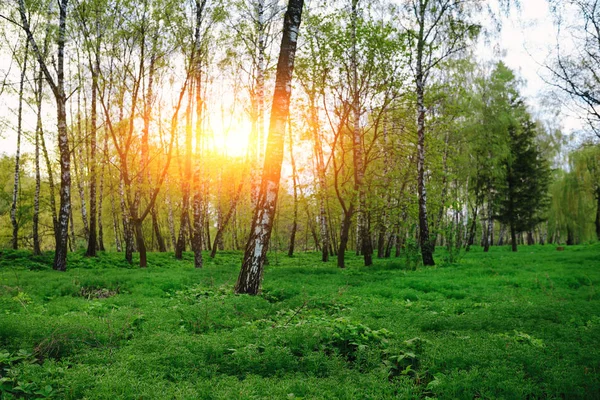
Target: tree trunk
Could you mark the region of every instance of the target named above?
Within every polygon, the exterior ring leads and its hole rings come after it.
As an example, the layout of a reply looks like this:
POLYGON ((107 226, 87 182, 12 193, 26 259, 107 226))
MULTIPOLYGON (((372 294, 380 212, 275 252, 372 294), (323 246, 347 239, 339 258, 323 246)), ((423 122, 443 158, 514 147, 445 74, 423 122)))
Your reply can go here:
POLYGON ((155 207, 154 206, 151 210, 151 214, 153 230, 156 238, 159 251, 160 252, 166 252, 166 249, 165 242, 160 230, 160 225, 159 225, 157 212, 155 207))
POLYGON ((511 221, 510 225, 511 237, 511 242, 512 250, 513 252, 517 252, 517 235, 515 227, 513 222, 511 221))
POLYGON ((433 247, 432 249, 435 253, 435 247, 439 233, 441 229, 444 214, 448 188, 448 182, 447 178, 448 172, 448 164, 447 162, 449 146, 448 147, 450 134, 446 132, 444 143, 444 151, 442 159, 443 168, 442 183, 442 187, 440 207, 435 224, 434 231, 432 234, 431 242, 433 247))
POLYGON ((168 225, 171 244, 173 251, 175 251, 177 240, 176 242, 175 230, 173 210, 171 198, 168 188, 169 185, 168 180, 166 181, 167 189, 165 195, 165 201, 167 205, 167 221, 168 225))
POLYGON ((568 246, 573 245, 575 244, 575 240, 573 231, 571 227, 569 226, 567 226, 567 239, 566 243, 568 246))
POLYGON ((527 245, 534 245, 535 243, 535 242, 532 230, 528 230, 527 233, 527 245))
POLYGON ((58 138, 58 145, 60 157, 61 182, 60 187, 60 204, 58 216, 58 232, 53 269, 61 271, 66 271, 67 263, 67 248, 69 220, 69 215, 71 211, 71 185, 70 150, 67 127, 66 114, 66 95, 64 91, 64 53, 66 22, 66 16, 67 0, 61 0, 60 11, 58 58, 58 90, 59 94, 57 104, 58 138))
POLYGON ((186 235, 189 229, 191 233, 189 217, 190 205, 190 185, 192 178, 192 170, 191 166, 192 162, 192 106, 192 97, 193 91, 190 87, 186 115, 186 127, 185 146, 186 152, 184 164, 184 173, 182 187, 182 205, 180 219, 180 227, 179 234, 175 251, 175 258, 182 259, 182 255, 185 250, 186 235))
MULTIPOLYGON (((84 185, 84 154, 86 153, 85 144, 86 139, 82 131, 81 112, 81 91, 77 91, 77 137, 75 136, 75 132, 72 132, 72 137, 75 150, 72 156, 73 170, 77 188, 80 199, 81 208, 80 208, 82 220, 84 237, 86 241, 89 239, 89 231, 87 207, 84 185)), ((82 81, 80 80, 78 85, 83 86, 82 81)))
POLYGON ((121 241, 119 237, 120 233, 118 227, 118 219, 115 204, 114 191, 112 187, 111 188, 111 208, 113 224, 113 229, 115 240, 115 245, 117 253, 122 251, 121 241))
POLYGON ((276 80, 265 160, 258 201, 254 213, 251 230, 245 252, 243 264, 235 288, 235 292, 255 295, 259 292, 262 279, 267 248, 271 234, 276 208, 283 156, 285 128, 289 117, 289 110, 291 91, 291 85, 295 54, 304 0, 289 0, 288 7, 284 19, 283 33, 276 75, 276 80))
MULTIPOLYGON (((210 257, 213 258, 216 256, 217 248, 217 243, 222 242, 224 233, 227 226, 230 220, 235 213, 239 199, 241 196, 243 186, 243 182, 239 184, 229 209, 227 213, 222 219, 222 221, 219 225, 217 231, 215 235, 214 242, 211 250, 210 257)), ((237 240, 234 236, 233 242, 236 244, 237 240)), ((235 233, 235 224, 234 226, 234 235, 235 233)))
POLYGON ((70 226, 69 224, 70 232, 70 238, 68 235, 67 237, 70 248, 70 251, 73 252, 76 248, 76 238, 74 230, 74 225, 73 210, 71 209, 69 216, 70 226))
POLYGON ((497 244, 499 246, 503 246, 504 244, 504 238, 506 231, 506 226, 505 224, 501 224, 500 229, 499 236, 497 244))
POLYGON ((390 235, 389 236, 386 247, 385 248, 385 252, 384 257, 386 258, 390 258, 391 256, 391 252, 394 245, 398 239, 396 232, 395 232, 390 235))
POLYGON ((132 263, 133 261, 132 255, 135 250, 132 223, 128 208, 125 203, 125 198, 123 185, 123 181, 121 178, 119 185, 119 189, 121 208, 122 213, 123 231, 125 246, 125 258, 128 263, 132 263))
MULTIPOLYGON (((212 251, 211 243, 212 243, 211 239, 210 230, 210 220, 209 215, 208 208, 207 204, 203 204, 202 211, 202 215, 204 230, 205 235, 203 236, 203 240, 205 240, 205 244, 207 248, 207 250, 212 251)), ((206 190, 205 192, 205 198, 208 198, 208 195, 206 195, 206 190)))
POLYGON ((423 67, 424 50, 425 42, 425 14, 426 10, 424 4, 420 4, 419 11, 419 29, 417 46, 416 65, 416 72, 417 118, 417 183, 419 218, 419 237, 423 263, 426 267, 435 265, 433 257, 433 252, 429 236, 429 230, 427 210, 427 195, 425 181, 425 115, 426 111, 424 99, 426 77, 423 67))
POLYGON ((20 153, 22 132, 23 100, 24 84, 27 67, 29 42, 26 42, 24 57, 21 73, 19 86, 18 101, 17 130, 17 145, 15 157, 15 166, 13 190, 12 201, 10 213, 10 217, 13 229, 12 234, 12 248, 16 250, 18 247, 18 240, 19 222, 17 218, 17 204, 19 191, 20 169, 20 153))
POLYGON ((363 253, 364 261, 364 265, 368 266, 372 265, 372 256, 373 250, 372 241, 370 235, 367 214, 366 193, 364 181, 366 166, 363 145, 362 131, 360 124, 360 118, 362 113, 360 101, 360 89, 358 75, 357 27, 358 11, 358 6, 359 0, 352 0, 351 24, 352 36, 351 70, 352 78, 352 111, 353 113, 352 144, 354 164, 354 177, 355 189, 358 193, 359 203, 358 207, 357 222, 357 252, 363 253))
POLYGON ((252 139, 250 145, 252 146, 251 155, 251 196, 252 206, 256 207, 259 195, 260 187, 260 174, 263 167, 264 135, 265 103, 265 76, 266 40, 267 40, 265 12, 265 0, 254 0, 256 15, 255 23, 256 35, 255 61, 256 76, 255 83, 255 93, 253 104, 253 126, 252 139))
POLYGON ((200 160, 203 155, 203 143, 202 126, 203 108, 204 104, 202 98, 202 62, 200 42, 200 26, 202 21, 203 11, 207 0, 196 0, 195 56, 194 65, 195 69, 194 73, 196 94, 196 124, 195 128, 196 140, 196 155, 194 165, 192 210, 193 214, 192 235, 192 242, 191 247, 194 254, 194 266, 198 269, 203 267, 203 258, 202 254, 203 244, 203 208, 201 172, 201 164, 200 160))
POLYGON ((406 232, 400 230, 400 227, 398 227, 398 237, 396 241, 395 248, 395 257, 397 258, 400 256, 402 248, 403 248, 406 236, 406 232))
MULTIPOLYGON (((62 271, 66 270, 66 260, 68 241, 68 226, 70 210, 70 176, 69 149, 66 125, 66 96, 64 92, 64 56, 67 0, 62 0, 59 4, 60 9, 59 16, 59 24, 57 46, 58 47, 57 82, 55 82, 45 62, 47 43, 46 41, 43 55, 35 41, 26 14, 24 0, 19 0, 19 12, 23 28, 27 36, 28 42, 32 47, 40 67, 46 80, 51 88, 57 105, 57 126, 59 142, 59 149, 61 168, 60 209, 57 215, 55 199, 55 189, 51 164, 43 134, 40 137, 42 148, 48 171, 50 191, 50 199, 56 247, 53 269, 62 271)), ((49 37, 47 28, 46 40, 49 37)))
POLYGON ((377 245, 377 258, 381 259, 385 257, 385 256, 386 251, 385 228, 383 224, 381 224, 380 227, 378 234, 377 245))
POLYGON ((99 59, 100 58, 96 57, 96 62, 92 70, 91 106, 90 126, 90 158, 89 162, 90 174, 89 180, 90 190, 90 197, 89 201, 90 207, 88 248, 87 246, 86 256, 91 257, 96 257, 97 235, 97 216, 98 214, 96 206, 96 167, 97 123, 97 97, 98 81, 99 59))
POLYGON ((476 225, 478 213, 478 207, 474 207, 476 208, 473 208, 473 214, 471 220, 471 224, 469 230, 465 251, 470 251, 470 245, 471 247, 474 243, 475 236, 476 232, 476 225))
MULTIPOLYGON (((98 225, 98 251, 105 251, 104 239, 103 232, 103 223, 102 219, 103 213, 104 188, 105 182, 105 176, 106 160, 102 165, 100 176, 100 183, 98 201, 97 209, 98 211, 97 215, 98 225)), ((103 155, 106 155, 108 152, 108 139, 105 134, 104 140, 103 155)))
POLYGON ((140 261, 140 268, 147 268, 147 251, 143 234, 143 221, 139 218, 132 219, 132 224, 134 228, 137 249, 139 253, 140 261))
POLYGON ((41 255, 41 249, 39 235, 39 204, 41 185, 40 158, 40 137, 42 134, 42 118, 41 113, 43 94, 43 88, 42 84, 43 74, 40 69, 36 83, 36 91, 35 95, 37 106, 37 116, 35 136, 35 188, 34 201, 33 224, 33 251, 34 255, 41 255))
POLYGON ((493 241, 493 236, 492 238, 493 230, 493 214, 491 205, 488 204, 488 215, 487 228, 485 234, 484 248, 484 252, 489 252, 489 249, 493 241))
POLYGON ((354 213, 354 205, 355 204, 351 203, 347 211, 344 212, 343 218, 341 226, 340 237, 340 242, 337 253, 337 266, 340 268, 345 268, 345 254, 348 244, 351 225, 352 217, 354 213))
POLYGON ((298 196, 297 173, 293 150, 294 145, 293 141, 292 128, 291 120, 288 122, 289 126, 289 135, 290 145, 289 147, 291 164, 292 168, 293 192, 293 219, 292 228, 290 236, 290 240, 288 252, 288 257, 292 257, 294 253, 295 245, 296 233, 298 226, 298 196))
POLYGON ((318 181, 319 220, 320 236, 321 240, 322 262, 329 262, 329 248, 330 242, 329 237, 327 217, 326 206, 326 175, 324 159, 320 134, 318 117, 315 98, 316 96, 314 89, 310 99, 311 105, 310 110, 311 116, 313 140, 314 144, 314 150, 316 161, 316 165, 318 181))

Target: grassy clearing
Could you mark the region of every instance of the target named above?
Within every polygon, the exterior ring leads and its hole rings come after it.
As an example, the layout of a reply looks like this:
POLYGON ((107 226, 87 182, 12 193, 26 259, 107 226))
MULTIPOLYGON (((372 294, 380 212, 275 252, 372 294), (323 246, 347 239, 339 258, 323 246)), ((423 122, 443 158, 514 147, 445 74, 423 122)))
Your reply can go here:
MULTIPOLYGON (((494 248, 487 255, 476 248, 457 264, 406 271, 404 260, 377 260, 373 268, 360 267, 361 259, 349 253, 350 268, 343 270, 319 262, 319 254, 300 254, 293 258, 272 254, 265 274, 264 293, 256 298, 231 294, 240 264, 240 253, 221 253, 202 270, 193 270, 191 254, 179 262, 169 254, 150 254, 148 270, 129 268, 118 254, 102 254, 95 260, 72 253, 69 272, 60 273, 50 270, 51 254, 33 258, 28 252, 4 251, 0 259, 0 380, 1 398, 132 399, 203 399, 308 398, 312 399, 443 398, 560 398, 587 399, 600 398, 600 245, 570 247, 559 253, 551 246, 522 247, 516 255, 507 248, 494 248)), ((435 257, 445 257, 440 249, 435 257)))

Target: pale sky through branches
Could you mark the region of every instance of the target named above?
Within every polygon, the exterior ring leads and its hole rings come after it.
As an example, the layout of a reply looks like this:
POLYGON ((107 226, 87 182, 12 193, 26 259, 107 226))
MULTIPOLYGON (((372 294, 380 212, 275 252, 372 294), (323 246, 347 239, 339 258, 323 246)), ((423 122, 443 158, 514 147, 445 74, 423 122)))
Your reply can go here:
MULTIPOLYGON (((492 62, 502 59, 524 82, 522 93, 534 114, 542 116, 549 111, 549 107, 543 105, 544 99, 551 88, 541 77, 545 75, 544 64, 557 44, 557 30, 547 0, 521 0, 520 9, 511 11, 509 17, 503 17, 502 28, 499 35, 487 40, 481 40, 476 51, 477 56, 481 62, 492 62)), ((16 110, 16 96, 13 89, 11 94, 4 93, 0 99, 0 153, 13 154, 16 147, 15 127, 10 124, 15 120, 16 110)), ((0 78, 3 78, 10 66, 11 72, 8 80, 13 83, 18 82, 18 65, 12 61, 9 47, 5 45, 0 48, 0 78)), ((582 126, 579 120, 566 112, 559 117, 560 124, 566 133, 578 132, 582 126)), ((26 107, 24 125, 26 132, 35 128, 35 118, 32 110, 26 107)), ((34 151, 30 141, 26 140, 22 143, 24 152, 34 151)), ((52 120, 50 102, 45 102, 45 113, 49 116, 48 123, 52 120)))

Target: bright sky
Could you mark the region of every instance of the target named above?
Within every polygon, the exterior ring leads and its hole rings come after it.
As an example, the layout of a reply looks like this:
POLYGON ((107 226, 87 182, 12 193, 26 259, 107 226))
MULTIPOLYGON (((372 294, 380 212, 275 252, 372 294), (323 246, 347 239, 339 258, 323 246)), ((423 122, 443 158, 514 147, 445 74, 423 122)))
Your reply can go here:
MULTIPOLYGON (((554 23, 554 17, 550 12, 548 0, 521 0, 520 11, 513 10, 510 16, 504 19, 500 37, 492 41, 496 44, 494 51, 481 45, 481 54, 487 53, 493 60, 499 57, 525 81, 521 92, 534 113, 542 114, 555 111, 543 106, 544 97, 548 97, 551 87, 542 79, 549 74, 544 64, 556 46, 557 40, 557 29, 554 23)), ((565 133, 579 132, 582 128, 581 121, 574 116, 565 112, 560 118, 560 125, 565 133)), ((569 43, 563 38, 560 43, 563 48, 569 48, 569 43)))

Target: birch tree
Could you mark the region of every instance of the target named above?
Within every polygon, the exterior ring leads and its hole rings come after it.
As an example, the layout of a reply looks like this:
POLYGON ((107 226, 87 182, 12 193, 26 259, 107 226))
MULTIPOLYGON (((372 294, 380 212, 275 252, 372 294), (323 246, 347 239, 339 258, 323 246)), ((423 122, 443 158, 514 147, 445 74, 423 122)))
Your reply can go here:
POLYGON ((286 124, 288 120, 295 56, 304 0, 290 0, 284 17, 283 32, 277 68, 275 87, 271 112, 269 132, 259 195, 254 212, 250 234, 246 247, 242 267, 235 288, 235 292, 255 295, 259 293, 264 269, 264 264, 275 215, 283 159, 286 124))
POLYGON ((66 107, 67 97, 65 90, 65 70, 64 66, 65 58, 66 30, 68 0, 59 0, 59 20, 57 38, 56 77, 52 76, 42 52, 35 39, 28 20, 24 0, 19 0, 19 11, 22 27, 25 33, 46 80, 51 89, 55 99, 57 112, 58 146, 60 158, 60 204, 55 235, 56 241, 53 268, 60 271, 66 271, 67 265, 69 216, 71 212, 71 185, 70 146, 67 129, 66 107))

